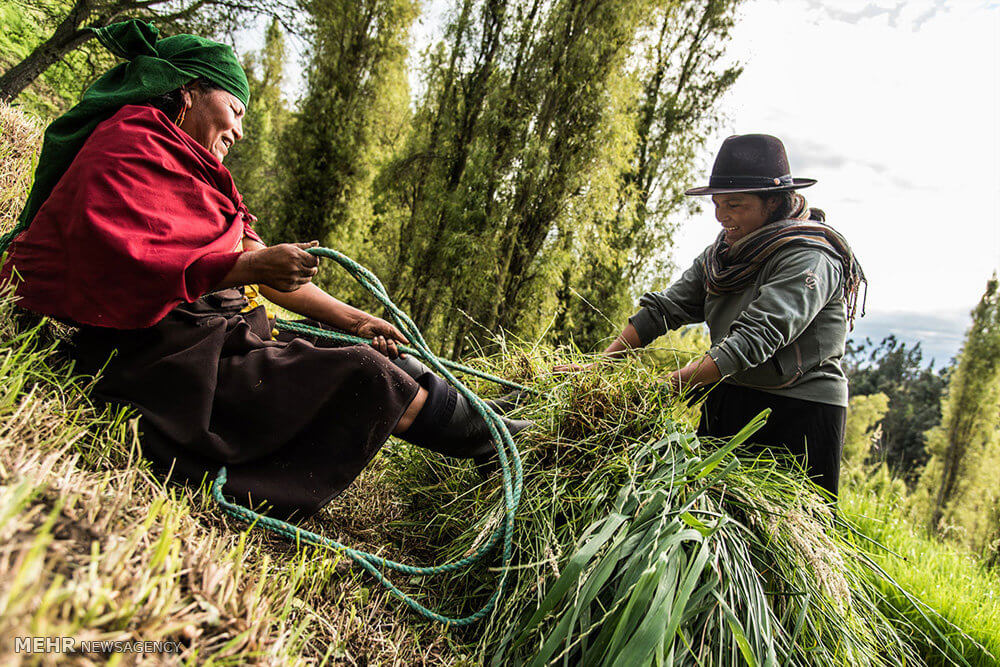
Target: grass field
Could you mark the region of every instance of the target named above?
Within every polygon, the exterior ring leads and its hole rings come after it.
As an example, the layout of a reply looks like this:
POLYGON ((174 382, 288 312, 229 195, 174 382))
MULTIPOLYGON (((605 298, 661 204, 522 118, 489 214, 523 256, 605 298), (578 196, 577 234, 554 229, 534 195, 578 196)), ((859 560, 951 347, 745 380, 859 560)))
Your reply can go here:
MULTIPOLYGON (((930 538, 921 530, 913 526, 899 497, 879 493, 879 489, 849 489, 840 502, 842 509, 858 526, 864 534, 886 547, 876 558, 895 581, 929 606, 928 615, 939 614, 965 634, 949 632, 949 640, 962 647, 962 652, 973 665, 997 665, 996 656, 1000 656, 1000 572, 987 569, 977 557, 961 546, 930 538)), ((887 586, 884 592, 888 603, 905 604, 898 592, 887 586)), ((914 622, 927 625, 923 618, 910 613, 914 622)), ((927 650, 928 663, 936 664, 936 659, 927 650)))

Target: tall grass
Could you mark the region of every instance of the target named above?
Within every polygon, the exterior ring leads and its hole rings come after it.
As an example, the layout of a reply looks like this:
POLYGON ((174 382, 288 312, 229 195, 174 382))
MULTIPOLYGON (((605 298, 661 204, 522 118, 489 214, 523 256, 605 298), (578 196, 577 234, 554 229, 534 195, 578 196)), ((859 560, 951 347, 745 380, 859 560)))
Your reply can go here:
POLYGON ((0 235, 10 230, 21 209, 29 188, 42 138, 41 123, 0 102, 0 235))
MULTIPOLYGON (((892 578, 929 607, 927 615, 933 619, 938 614, 948 622, 937 623, 972 665, 998 665, 1000 653, 1000 572, 987 569, 983 562, 965 547, 929 536, 922 528, 913 525, 905 510, 903 496, 884 492, 887 486, 874 480, 847 491, 841 503, 844 514, 866 535, 884 545, 888 549, 873 556, 892 578)), ((904 603, 896 587, 883 584, 884 601, 910 610, 908 616, 914 624, 926 626, 927 621, 904 603)), ((944 663, 930 647, 922 644, 920 635, 911 639, 932 665, 944 663)))
MULTIPOLYGON (((697 442, 683 418, 686 408, 656 387, 655 372, 638 364, 571 377, 543 375, 551 361, 539 354, 505 359, 497 371, 524 375, 524 365, 538 369, 533 382, 549 395, 521 412, 539 424, 524 444, 525 490, 515 542, 520 550, 510 592, 490 622, 478 646, 480 658, 496 664, 729 664, 872 665, 921 664, 921 650, 961 664, 963 659, 934 624, 911 622, 905 596, 897 606, 882 603, 890 584, 872 564, 870 551, 784 461, 739 458, 739 438, 727 443, 697 442)), ((416 489, 416 507, 434 507, 432 496, 455 494, 447 508, 425 519, 439 534, 463 548, 488 533, 501 507, 497 488, 476 488, 469 479, 441 472, 435 484, 416 489), (469 526, 467 517, 483 517, 469 526)), ((488 585, 488 577, 449 587, 458 597, 488 585)), ((409 469, 396 482, 422 474, 409 469)))

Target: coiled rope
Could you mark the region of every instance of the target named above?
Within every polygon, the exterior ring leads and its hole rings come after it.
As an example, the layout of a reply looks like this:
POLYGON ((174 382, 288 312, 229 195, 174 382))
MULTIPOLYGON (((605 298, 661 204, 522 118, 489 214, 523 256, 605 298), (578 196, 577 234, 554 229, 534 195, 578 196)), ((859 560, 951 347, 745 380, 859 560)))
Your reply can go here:
MULTIPOLYGON (((519 389, 527 388, 451 362, 445 362, 435 357, 413 321, 391 301, 383 285, 373 273, 342 253, 326 248, 310 248, 306 252, 334 260, 349 272, 351 276, 372 293, 387 310, 398 328, 412 343, 403 350, 420 357, 449 382, 472 404, 478 414, 485 420, 494 441, 502 472, 504 504, 504 519, 495 528, 488 539, 471 554, 453 562, 435 566, 421 567, 412 566, 347 546, 337 541, 300 528, 284 521, 262 515, 247 508, 227 501, 221 493, 227 478, 225 466, 220 469, 212 489, 213 497, 227 515, 251 523, 251 528, 259 526, 299 543, 303 542, 336 550, 345 554, 371 574, 388 590, 413 610, 427 618, 449 625, 465 626, 482 619, 493 610, 504 589, 513 550, 512 541, 515 514, 521 498, 523 478, 521 459, 510 434, 500 417, 481 399, 466 387, 449 371, 449 367, 519 389), (499 578, 493 594, 481 608, 470 615, 458 618, 445 616, 426 607, 401 590, 390 581, 384 571, 389 570, 412 576, 436 575, 455 571, 472 565, 479 561, 501 541, 503 545, 499 578)), ((288 330, 334 338, 331 332, 282 320, 278 326, 288 330)), ((337 340, 368 344, 367 340, 336 333, 337 340)))

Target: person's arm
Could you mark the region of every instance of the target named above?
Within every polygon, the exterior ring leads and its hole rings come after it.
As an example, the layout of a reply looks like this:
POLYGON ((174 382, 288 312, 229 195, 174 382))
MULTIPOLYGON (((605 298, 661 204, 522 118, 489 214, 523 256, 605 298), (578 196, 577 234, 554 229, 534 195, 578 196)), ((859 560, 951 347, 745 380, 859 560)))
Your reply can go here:
MULTIPOLYGON (((633 350, 644 347, 669 329, 677 328, 685 324, 703 320, 705 292, 704 284, 703 253, 666 291, 645 294, 640 300, 641 310, 630 318, 623 329, 602 353, 602 360, 614 360, 624 356, 633 350)), ((584 365, 571 364, 557 365, 552 369, 557 372, 572 372, 594 367, 596 362, 584 365)))
MULTIPOLYGON (((302 285, 293 291, 280 291, 264 283, 259 283, 260 292, 263 297, 281 307, 305 317, 330 325, 338 329, 363 337, 372 339, 373 346, 384 354, 393 358, 398 355, 397 342, 408 343, 404 335, 393 325, 364 311, 344 303, 330 295, 310 282, 302 285)), ((266 246, 247 237, 244 241, 245 255, 264 250, 266 246)))
POLYGON ((686 388, 694 388, 717 382, 722 379, 722 374, 714 359, 707 354, 702 357, 691 362, 677 371, 671 372, 668 376, 668 382, 672 390, 678 392, 686 388))
POLYGON ((764 279, 755 298, 731 325, 729 333, 708 351, 723 377, 760 365, 772 357, 778 350, 794 341, 809 325, 820 311, 842 291, 842 268, 840 262, 820 250, 804 250, 798 249, 778 257, 772 266, 765 268, 769 273, 764 279))
POLYGON ((619 334, 604 351, 603 355, 613 359, 623 356, 634 349, 643 347, 638 332, 630 321, 619 334))
POLYGON ((706 296, 704 264, 706 253, 710 250, 706 249, 679 278, 666 291, 646 293, 639 300, 640 311, 629 318, 629 325, 633 327, 639 344, 632 347, 644 347, 669 330, 677 329, 685 325, 704 321, 704 305, 706 296))
POLYGON ((219 289, 254 284, 266 285, 273 290, 283 292, 292 292, 309 283, 317 271, 318 259, 304 249, 316 246, 319 242, 281 244, 269 247, 245 237, 243 243, 244 250, 237 258, 235 263, 229 271, 214 288, 219 289))

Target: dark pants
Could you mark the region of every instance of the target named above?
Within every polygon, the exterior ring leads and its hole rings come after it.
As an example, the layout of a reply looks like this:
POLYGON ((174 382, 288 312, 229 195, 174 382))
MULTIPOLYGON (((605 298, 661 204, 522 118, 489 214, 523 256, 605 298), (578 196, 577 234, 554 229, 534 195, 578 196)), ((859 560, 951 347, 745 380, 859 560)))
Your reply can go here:
POLYGON ((749 439, 749 449, 743 444, 743 451, 758 451, 781 445, 803 464, 813 481, 836 497, 838 490, 846 414, 846 407, 786 397, 724 383, 720 383, 709 391, 701 407, 701 420, 698 430, 698 436, 725 438, 736 434, 759 413, 768 407, 772 410, 767 423, 749 439))

